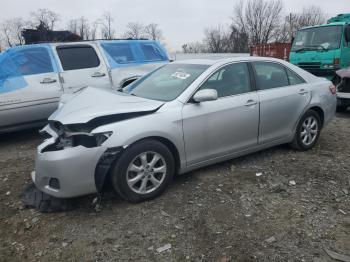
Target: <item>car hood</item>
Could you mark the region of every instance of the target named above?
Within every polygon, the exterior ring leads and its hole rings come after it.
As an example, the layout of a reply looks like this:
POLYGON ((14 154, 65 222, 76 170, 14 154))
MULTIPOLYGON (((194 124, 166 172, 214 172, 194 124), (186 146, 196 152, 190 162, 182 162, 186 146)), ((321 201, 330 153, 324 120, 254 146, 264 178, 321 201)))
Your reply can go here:
POLYGON ((71 96, 70 99, 66 99, 65 103, 49 117, 49 121, 58 121, 65 125, 68 124, 74 124, 87 123, 92 120, 102 117, 124 115, 130 113, 145 113, 154 111, 161 107, 164 103, 164 102, 152 100, 134 96, 116 91, 89 87, 79 93, 71 96))

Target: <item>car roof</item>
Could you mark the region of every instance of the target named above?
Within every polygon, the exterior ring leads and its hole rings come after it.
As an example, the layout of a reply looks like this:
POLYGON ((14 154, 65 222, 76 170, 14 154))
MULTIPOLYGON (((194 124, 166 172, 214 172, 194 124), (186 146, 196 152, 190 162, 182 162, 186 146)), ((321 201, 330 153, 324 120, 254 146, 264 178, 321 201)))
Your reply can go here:
POLYGON ((213 66, 211 65, 223 64, 232 62, 249 61, 265 61, 280 62, 284 62, 286 61, 280 59, 268 57, 244 56, 240 57, 223 58, 219 59, 197 59, 179 60, 172 63, 181 64, 191 64, 206 65, 213 66))
POLYGON ((46 42, 23 45, 14 46, 7 49, 12 49, 16 48, 29 47, 43 45, 50 45, 54 46, 63 45, 81 45, 85 44, 104 43, 109 43, 107 42, 113 43, 117 42, 124 43, 146 42, 151 43, 149 42, 157 43, 159 42, 155 40, 139 39, 115 39, 107 40, 101 39, 97 39, 95 40, 88 40, 65 42, 46 42))
POLYGON ((305 29, 309 29, 322 27, 337 26, 342 26, 348 23, 344 21, 339 21, 341 22, 334 22, 326 24, 311 26, 304 27, 300 29, 300 31, 305 29))

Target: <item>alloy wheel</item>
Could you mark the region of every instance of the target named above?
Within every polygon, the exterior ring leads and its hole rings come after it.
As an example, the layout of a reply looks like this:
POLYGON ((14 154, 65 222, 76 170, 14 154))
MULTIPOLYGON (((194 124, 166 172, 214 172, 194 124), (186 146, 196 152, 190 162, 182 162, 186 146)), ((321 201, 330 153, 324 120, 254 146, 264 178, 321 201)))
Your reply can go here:
POLYGON ((147 194, 152 192, 159 188, 164 180, 166 174, 167 168, 166 163, 163 157, 159 154, 155 152, 143 152, 134 158, 130 163, 127 169, 127 183, 131 190, 139 194, 147 194))
POLYGON ((308 116, 304 121, 301 128, 300 137, 302 142, 305 146, 309 146, 310 145, 316 140, 319 130, 318 123, 317 119, 313 116, 308 116))

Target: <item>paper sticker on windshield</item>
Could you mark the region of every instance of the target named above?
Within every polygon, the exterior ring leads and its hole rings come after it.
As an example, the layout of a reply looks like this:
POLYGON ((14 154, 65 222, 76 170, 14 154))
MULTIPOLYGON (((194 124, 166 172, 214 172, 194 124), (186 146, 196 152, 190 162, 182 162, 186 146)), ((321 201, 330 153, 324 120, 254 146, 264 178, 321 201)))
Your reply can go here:
POLYGON ((177 78, 184 80, 191 76, 190 74, 183 72, 176 72, 170 76, 177 78))
POLYGON ((303 43, 302 41, 301 41, 298 42, 297 41, 295 45, 299 46, 304 44, 303 43))

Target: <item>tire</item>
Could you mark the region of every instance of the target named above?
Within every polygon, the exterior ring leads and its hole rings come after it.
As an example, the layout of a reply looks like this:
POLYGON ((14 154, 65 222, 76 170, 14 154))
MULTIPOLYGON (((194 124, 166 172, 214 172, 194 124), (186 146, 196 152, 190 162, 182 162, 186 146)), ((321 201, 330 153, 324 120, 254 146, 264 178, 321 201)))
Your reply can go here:
POLYGON ((347 106, 337 106, 336 111, 339 112, 345 112, 347 110, 347 106))
POLYGON ((137 203, 152 199, 162 194, 173 179, 175 168, 175 163, 174 158, 170 150, 163 144, 155 140, 143 140, 132 145, 125 150, 113 168, 111 179, 114 190, 125 200, 132 203, 137 203))
POLYGON ((308 110, 303 116, 300 120, 297 126, 294 138, 291 144, 292 147, 297 150, 301 151, 305 151, 309 150, 314 147, 318 140, 321 132, 321 122, 319 114, 316 111, 312 110, 308 110), (307 122, 307 121, 311 121, 312 122, 307 122))

